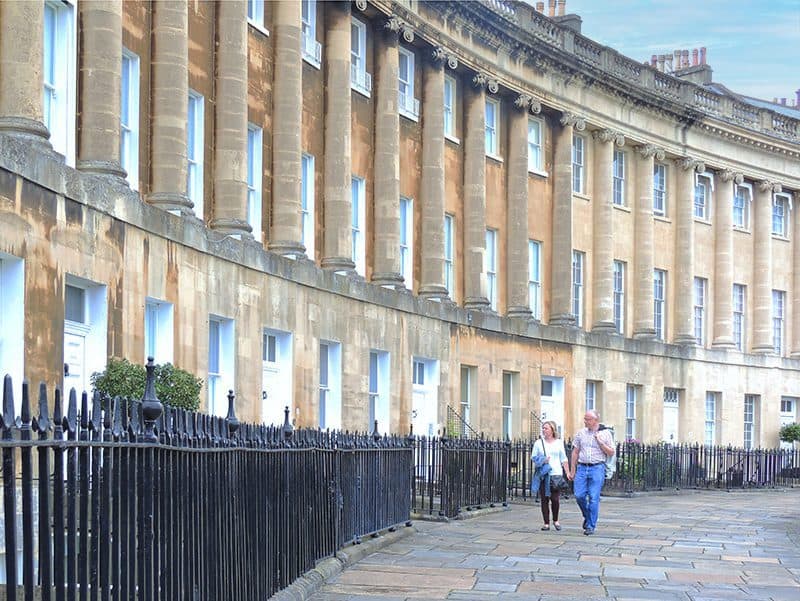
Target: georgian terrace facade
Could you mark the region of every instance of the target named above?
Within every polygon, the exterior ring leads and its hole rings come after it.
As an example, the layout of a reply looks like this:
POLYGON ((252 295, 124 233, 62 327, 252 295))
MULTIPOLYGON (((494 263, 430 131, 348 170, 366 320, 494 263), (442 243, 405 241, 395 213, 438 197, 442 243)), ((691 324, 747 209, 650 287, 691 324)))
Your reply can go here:
POLYGON ((382 431, 430 433, 442 428, 450 405, 477 431, 514 437, 530 434, 533 414, 556 419, 568 433, 578 427, 585 407, 595 407, 620 434, 640 439, 774 446, 781 421, 796 421, 800 394, 800 224, 794 204, 800 183, 797 119, 778 110, 760 108, 636 62, 581 36, 568 22, 514 2, 136 2, 130 1, 0 3, 0 294, 3 300, 0 357, 4 371, 57 385, 84 387, 110 356, 173 362, 205 379, 204 406, 224 414, 226 390, 236 388, 240 418, 279 421, 287 405, 296 424, 368 430, 376 418, 382 431))

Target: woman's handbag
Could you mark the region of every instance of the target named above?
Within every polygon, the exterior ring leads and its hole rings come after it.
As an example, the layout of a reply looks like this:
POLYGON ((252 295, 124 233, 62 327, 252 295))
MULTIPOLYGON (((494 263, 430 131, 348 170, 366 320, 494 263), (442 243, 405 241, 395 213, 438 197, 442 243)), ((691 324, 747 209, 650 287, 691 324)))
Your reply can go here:
POLYGON ((558 475, 560 476, 551 476, 550 480, 550 484, 551 488, 555 488, 561 492, 565 492, 569 491, 569 482, 564 476, 558 475))

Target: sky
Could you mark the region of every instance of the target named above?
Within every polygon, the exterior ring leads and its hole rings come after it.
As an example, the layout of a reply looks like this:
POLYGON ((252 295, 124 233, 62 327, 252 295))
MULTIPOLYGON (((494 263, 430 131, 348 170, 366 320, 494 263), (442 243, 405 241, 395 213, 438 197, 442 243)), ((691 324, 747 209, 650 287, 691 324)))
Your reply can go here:
POLYGON ((582 33, 593 40, 608 46, 637 61, 649 60, 653 54, 670 54, 677 49, 690 49, 697 48, 707 47, 707 63, 712 67, 714 82, 723 84, 736 93, 767 100, 785 97, 789 105, 800 85, 800 0, 566 0, 566 12, 580 15, 582 19, 582 33))

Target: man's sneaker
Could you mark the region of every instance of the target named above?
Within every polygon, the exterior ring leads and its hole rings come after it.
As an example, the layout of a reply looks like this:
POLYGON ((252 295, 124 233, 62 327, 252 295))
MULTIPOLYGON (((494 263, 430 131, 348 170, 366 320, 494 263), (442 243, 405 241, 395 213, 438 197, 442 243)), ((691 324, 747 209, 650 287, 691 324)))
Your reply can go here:
POLYGON ((586 528, 585 530, 584 528, 583 534, 588 536, 594 534, 594 529, 592 529, 586 528))
POLYGON ((582 529, 586 530, 587 528, 587 521, 585 518, 582 524, 582 529))

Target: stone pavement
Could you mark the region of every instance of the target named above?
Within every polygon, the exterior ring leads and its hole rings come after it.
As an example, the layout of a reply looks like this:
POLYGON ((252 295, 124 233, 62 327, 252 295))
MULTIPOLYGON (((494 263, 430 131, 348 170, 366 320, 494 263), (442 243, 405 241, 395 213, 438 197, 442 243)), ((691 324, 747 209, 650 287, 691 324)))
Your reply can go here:
POLYGON ((765 600, 800 601, 800 489, 731 492, 717 491, 688 492, 678 495, 644 495, 631 498, 603 497, 596 535, 585 537, 580 529, 581 517, 573 498, 562 502, 562 531, 540 531, 541 517, 538 504, 512 504, 508 510, 475 518, 444 523, 416 521, 417 532, 368 556, 327 581, 309 600, 316 601, 400 601, 412 599, 476 601, 493 600, 560 601, 601 599, 711 601, 765 600))

